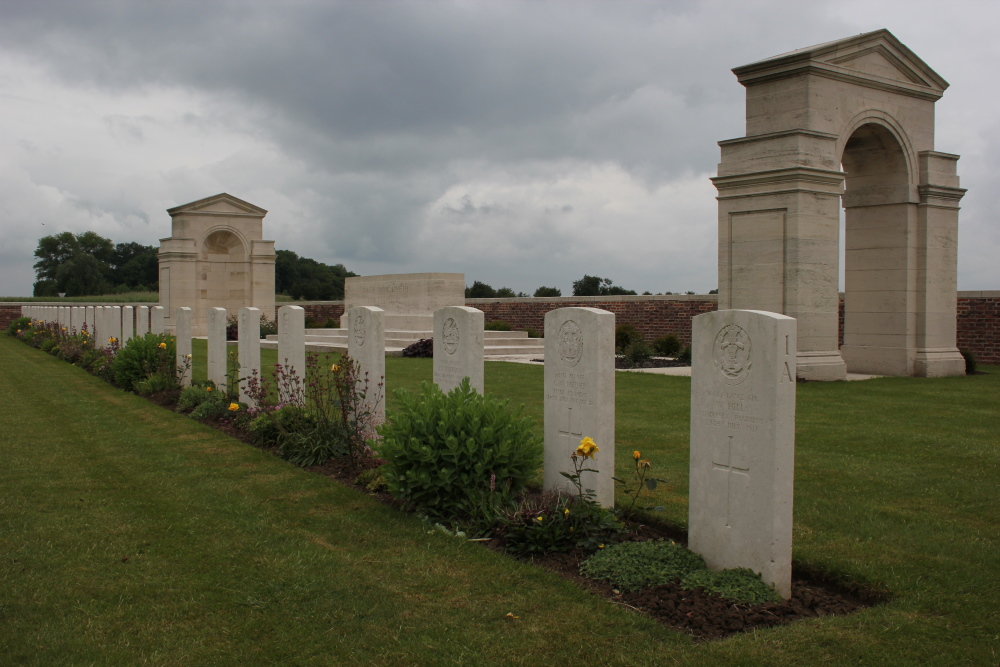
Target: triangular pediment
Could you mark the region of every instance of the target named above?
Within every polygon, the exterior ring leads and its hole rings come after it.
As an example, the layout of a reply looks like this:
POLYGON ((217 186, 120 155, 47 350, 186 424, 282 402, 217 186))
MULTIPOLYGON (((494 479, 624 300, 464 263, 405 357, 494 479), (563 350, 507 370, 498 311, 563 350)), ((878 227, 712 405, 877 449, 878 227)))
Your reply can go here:
POLYGON ((250 215, 256 217, 263 217, 268 211, 226 193, 221 193, 200 200, 168 209, 168 214, 172 216, 184 213, 219 214, 242 215, 250 215))
POLYGON ((847 38, 800 49, 733 69, 743 85, 752 85, 759 82, 811 73, 849 81, 868 87, 887 89, 916 96, 937 99, 949 85, 946 81, 887 30, 883 29, 847 38))

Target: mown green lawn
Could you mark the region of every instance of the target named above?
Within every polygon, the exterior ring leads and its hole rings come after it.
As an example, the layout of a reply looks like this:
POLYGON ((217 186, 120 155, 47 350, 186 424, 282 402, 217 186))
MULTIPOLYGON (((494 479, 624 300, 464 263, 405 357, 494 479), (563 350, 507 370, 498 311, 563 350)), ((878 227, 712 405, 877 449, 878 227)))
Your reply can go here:
MULTIPOLYGON (((850 616, 819 619, 703 644, 581 590, 547 572, 427 529, 417 520, 325 478, 306 472, 190 420, 113 389, 73 367, 6 337, 0 339, 0 664, 314 664, 627 665, 997 664, 1000 659, 1000 502, 999 367, 984 367, 989 375, 944 379, 879 379, 862 383, 799 384, 794 553, 797 563, 890 590, 893 601, 850 616)), ((624 469, 634 448, 653 459, 655 473, 673 482, 656 493, 667 521, 686 523, 689 380, 640 374, 618 374, 617 464, 624 469)), ((542 367, 490 362, 486 368, 486 391, 526 404, 528 412, 541 419, 542 367)), ((386 365, 388 386, 416 388, 431 376, 430 360, 389 358, 386 365)))

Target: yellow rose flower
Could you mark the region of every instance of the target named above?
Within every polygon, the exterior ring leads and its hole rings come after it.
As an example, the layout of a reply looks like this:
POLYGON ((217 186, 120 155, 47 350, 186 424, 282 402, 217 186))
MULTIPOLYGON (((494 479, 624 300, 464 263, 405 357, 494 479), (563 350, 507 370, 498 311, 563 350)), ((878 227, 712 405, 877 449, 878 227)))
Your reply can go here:
POLYGON ((570 514, 570 510, 567 508, 565 508, 564 511, 564 515, 568 515, 567 516, 570 514))
POLYGON ((576 455, 586 459, 587 458, 593 459, 595 454, 601 451, 591 437, 586 437, 581 440, 579 447, 575 451, 576 455))
POLYGON ((543 521, 544 516, 538 516, 537 519, 537 521, 543 521))
POLYGON ((167 344, 164 342, 162 342, 158 344, 158 348, 162 349, 166 349, 167 348, 167 344))
POLYGON ((331 366, 331 372, 336 372, 340 369, 339 365, 335 364, 331 366))
POLYGON ((212 387, 206 387, 205 390, 206 392, 210 392, 212 391, 212 387))
POLYGON ((228 410, 232 412, 239 411, 240 407, 238 403, 230 403, 228 410))
POLYGON ((641 457, 641 453, 639 450, 635 450, 632 455, 634 460, 638 461, 641 457))

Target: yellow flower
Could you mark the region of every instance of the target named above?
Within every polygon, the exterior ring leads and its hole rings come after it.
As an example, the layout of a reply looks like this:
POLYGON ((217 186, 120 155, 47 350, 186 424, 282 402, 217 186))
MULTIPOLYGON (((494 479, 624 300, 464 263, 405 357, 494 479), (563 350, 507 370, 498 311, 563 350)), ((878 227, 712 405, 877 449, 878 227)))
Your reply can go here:
POLYGON ((114 337, 110 337, 108 340, 109 343, 112 344, 116 342, 116 338, 114 337))
POLYGON ((331 366, 331 372, 336 372, 340 369, 339 365, 335 364, 331 366))
POLYGON ((238 403, 230 403, 228 410, 233 412, 237 411, 241 408, 240 407, 238 403))
POLYGON ((186 359, 190 359, 192 358, 192 354, 188 354, 184 356, 186 359))
POLYGON ((565 508, 564 511, 564 515, 568 515, 567 516, 570 514, 570 510, 567 508, 565 508))
POLYGON ((537 519, 539 521, 543 521, 544 516, 538 516, 537 519))
POLYGON ((597 547, 601 549, 605 548, 605 546, 606 545, 602 544, 597 547))
POLYGON ((162 342, 158 344, 158 348, 162 349, 166 349, 167 348, 167 344, 164 342, 162 342))
POLYGON ((632 455, 634 460, 638 461, 641 457, 641 453, 639 450, 635 450, 632 455))
POLYGON ((206 392, 210 392, 212 391, 212 387, 206 387, 205 390, 206 392))
POLYGON ((651 461, 648 459, 642 459, 644 460, 640 461, 638 465, 643 468, 647 469, 651 467, 651 461))
POLYGON ((591 437, 586 437, 581 440, 579 447, 575 450, 575 455, 585 458, 589 458, 593 459, 595 454, 601 451, 591 437))
POLYGON ((21 329, 18 329, 17 332, 19 334, 21 333, 21 329))

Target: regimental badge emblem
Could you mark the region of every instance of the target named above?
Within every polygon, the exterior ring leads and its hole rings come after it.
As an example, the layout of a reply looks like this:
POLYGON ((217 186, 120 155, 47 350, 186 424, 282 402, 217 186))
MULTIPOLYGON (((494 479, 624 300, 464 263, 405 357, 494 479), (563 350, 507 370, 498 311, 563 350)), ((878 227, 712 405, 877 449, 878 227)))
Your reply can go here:
POLYGON ((580 362, 583 352, 583 337, 581 329, 575 321, 571 320, 567 320, 560 328, 558 336, 558 349, 561 360, 569 366, 575 366, 580 362))
POLYGON ((460 340, 460 330, 456 321, 452 318, 447 318, 443 324, 442 338, 445 351, 449 354, 454 354, 458 347, 460 340))
POLYGON ((722 328, 715 339, 713 352, 714 362, 724 382, 728 384, 741 384, 749 374, 752 365, 751 356, 751 341, 746 331, 737 325, 731 324, 722 328))
POLYGON ((362 347, 365 342, 367 333, 364 319, 362 315, 358 315, 355 319, 354 324, 354 338, 357 345, 362 347))

